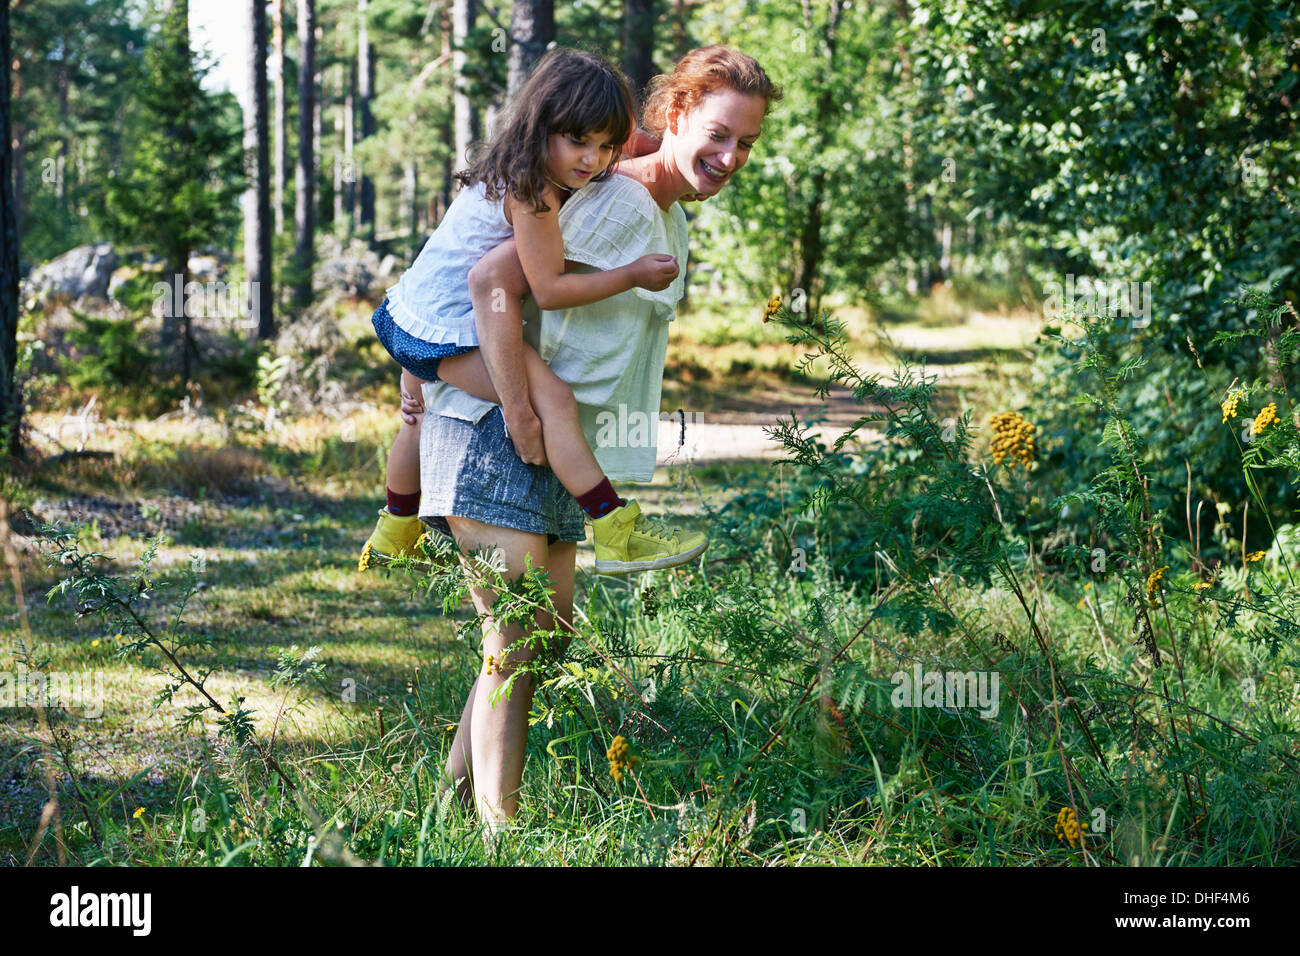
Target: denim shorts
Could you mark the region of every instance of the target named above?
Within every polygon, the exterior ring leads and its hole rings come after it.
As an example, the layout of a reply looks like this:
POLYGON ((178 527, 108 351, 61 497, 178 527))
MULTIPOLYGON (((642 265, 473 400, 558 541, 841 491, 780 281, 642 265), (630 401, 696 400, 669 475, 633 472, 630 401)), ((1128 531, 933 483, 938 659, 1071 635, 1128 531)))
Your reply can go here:
POLYGON ((388 309, 388 298, 373 313, 372 324, 381 344, 402 368, 424 381, 437 381, 437 370, 441 359, 473 351, 478 346, 430 343, 414 337, 396 324, 388 309))
POLYGON ((497 405, 476 423, 430 412, 424 414, 420 433, 421 519, 428 527, 454 537, 445 518, 451 515, 531 533, 548 535, 548 543, 585 540, 584 511, 549 468, 530 465, 519 458, 505 429, 502 409, 497 405))

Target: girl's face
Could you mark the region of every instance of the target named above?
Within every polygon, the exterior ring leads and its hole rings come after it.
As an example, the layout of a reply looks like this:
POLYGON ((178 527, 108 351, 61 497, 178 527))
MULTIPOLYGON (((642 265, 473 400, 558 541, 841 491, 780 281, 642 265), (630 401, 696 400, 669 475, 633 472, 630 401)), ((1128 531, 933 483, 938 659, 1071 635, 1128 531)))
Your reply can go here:
POLYGON ((568 133, 552 133, 548 138, 546 163, 549 176, 556 182, 570 189, 580 188, 605 169, 615 157, 615 145, 611 142, 607 131, 602 130, 579 135, 568 133))
POLYGON ((723 87, 703 96, 685 115, 671 115, 663 140, 678 170, 689 185, 700 195, 709 196, 716 194, 747 161, 751 150, 760 133, 767 104, 762 97, 740 93, 728 87, 723 87))

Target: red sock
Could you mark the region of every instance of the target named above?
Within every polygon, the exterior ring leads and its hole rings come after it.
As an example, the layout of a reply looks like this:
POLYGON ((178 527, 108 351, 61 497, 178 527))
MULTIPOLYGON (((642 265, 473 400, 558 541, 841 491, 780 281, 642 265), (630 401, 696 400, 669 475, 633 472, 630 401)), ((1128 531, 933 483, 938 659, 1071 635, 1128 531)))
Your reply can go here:
POLYGON ((581 495, 576 496, 576 500, 588 515, 594 519, 602 517, 609 512, 626 504, 624 500, 617 496, 608 478, 604 477, 599 484, 589 491, 581 495))
POLYGON ((408 494, 398 494, 390 489, 386 489, 387 505, 390 514, 400 517, 417 515, 421 496, 419 492, 408 494))

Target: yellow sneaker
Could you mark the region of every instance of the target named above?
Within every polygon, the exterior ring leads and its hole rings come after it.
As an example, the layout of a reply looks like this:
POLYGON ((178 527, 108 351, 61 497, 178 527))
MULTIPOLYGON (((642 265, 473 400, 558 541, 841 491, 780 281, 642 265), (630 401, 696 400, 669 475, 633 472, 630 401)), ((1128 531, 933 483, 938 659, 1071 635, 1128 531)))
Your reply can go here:
POLYGON ((636 502, 630 501, 592 522, 596 557, 595 567, 598 574, 613 574, 669 568, 686 563, 703 553, 709 544, 707 536, 699 532, 680 530, 659 525, 645 518, 636 502))
POLYGON ((379 510, 379 519, 374 531, 364 547, 357 570, 362 571, 373 565, 386 565, 396 558, 409 558, 421 560, 423 556, 415 547, 426 528, 417 516, 395 516, 385 507, 379 510))

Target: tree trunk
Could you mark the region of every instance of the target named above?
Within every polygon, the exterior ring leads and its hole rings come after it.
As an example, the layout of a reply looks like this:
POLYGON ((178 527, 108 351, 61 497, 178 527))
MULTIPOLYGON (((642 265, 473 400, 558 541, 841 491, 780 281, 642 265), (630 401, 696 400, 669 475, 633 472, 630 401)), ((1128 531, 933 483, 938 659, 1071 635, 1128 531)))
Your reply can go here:
MULTIPOLYGON (((811 194, 800 238, 800 259, 795 279, 795 288, 803 290, 811 317, 818 317, 824 284, 818 275, 824 252, 823 227, 827 170, 819 165, 811 177, 811 194)), ((834 98, 830 87, 836 47, 836 31, 841 8, 841 0, 832 0, 824 33, 825 45, 823 84, 817 95, 817 134, 812 156, 824 155, 829 132, 834 126, 834 98)), ((804 27, 811 33, 813 24, 811 0, 803 0, 804 27)))
POLYGON ((355 233, 356 182, 354 152, 355 124, 354 105, 357 82, 355 61, 349 61, 347 66, 348 82, 344 105, 344 159, 341 177, 343 186, 346 221, 346 237, 349 241, 355 233))
MULTIPOLYGON (((183 384, 189 385, 192 375, 191 346, 191 323, 186 306, 188 266, 191 249, 186 241, 182 240, 172 248, 167 264, 167 278, 179 286, 181 293, 164 313, 162 328, 162 347, 166 353, 179 349, 180 371, 183 384)), ((188 21, 188 0, 167 0, 164 14, 180 25, 177 35, 177 62, 189 70, 191 61, 188 21)), ((177 148, 182 152, 187 148, 185 142, 188 138, 184 125, 185 117, 175 117, 169 125, 168 135, 182 145, 177 148)))
POLYGON ((802 290, 808 307, 808 315, 815 318, 819 313, 821 286, 818 275, 824 251, 822 236, 823 202, 826 180, 826 171, 818 168, 813 174, 811 186, 812 196, 800 236, 800 259, 794 285, 796 290, 802 290))
MULTIPOLYGON (((368 0, 359 0, 358 13, 358 106, 360 114, 361 140, 365 140, 375 133, 375 125, 370 101, 373 94, 374 64, 368 33, 368 0)), ((360 179, 360 196, 359 227, 368 245, 373 248, 375 244, 375 200, 374 183, 368 174, 368 170, 363 167, 360 179)))
POLYGON ((0 81, 0 454, 16 459, 21 451, 20 437, 22 404, 16 373, 17 352, 16 337, 18 322, 18 237, 16 215, 17 204, 13 189, 13 153, 11 148, 10 83, 11 46, 9 27, 9 4, 6 0, 0 7, 0 81))
POLYGON ((283 26, 283 0, 273 0, 274 38, 274 56, 273 65, 275 108, 275 159, 274 206, 275 234, 282 234, 284 230, 284 194, 287 178, 288 156, 288 141, 284 68, 285 64, 285 52, 283 26))
POLYGON ((320 50, 324 48, 323 37, 323 27, 316 25, 314 37, 314 56, 312 84, 313 92, 312 128, 314 191, 317 201, 314 223, 318 226, 323 219, 329 216, 329 209, 323 204, 318 173, 318 168, 322 154, 321 140, 322 136, 322 102, 325 96, 324 76, 320 68, 320 50))
POLYGON ((250 23, 249 78, 244 126, 245 163, 248 177, 243 199, 244 213, 244 255, 246 276, 249 286, 247 335, 253 341, 269 339, 275 331, 272 301, 271 231, 272 221, 270 200, 267 59, 267 29, 265 0, 249 0, 250 23))
MULTIPOLYGON (((455 153, 455 127, 454 110, 445 111, 442 132, 443 142, 452 146, 451 150, 444 155, 442 166, 442 184, 438 196, 436 213, 433 220, 440 222, 452 200, 455 153)), ((441 55, 445 58, 444 62, 452 63, 452 26, 450 5, 444 2, 441 6, 441 32, 442 36, 441 55)), ((449 92, 453 101, 457 74, 453 68, 445 72, 448 82, 449 92)))
POLYGON ((531 71, 555 37, 554 0, 514 0, 512 7, 507 82, 507 102, 513 100, 531 71))
POLYGON ((309 305, 312 298, 313 249, 314 233, 314 179, 313 128, 315 89, 315 0, 298 0, 297 27, 299 50, 299 107, 298 126, 299 146, 296 176, 295 227, 296 236, 294 301, 300 308, 309 305))
POLYGON ((418 167, 417 160, 412 156, 405 162, 403 192, 407 203, 408 221, 408 248, 407 253, 408 261, 413 261, 419 251, 420 243, 419 215, 420 211, 418 180, 418 167))
POLYGON ((653 57, 654 27, 656 20, 656 0, 625 0, 623 30, 623 68, 640 103, 647 85, 654 74, 653 57))
POLYGON ((454 90, 453 102, 454 116, 454 149, 453 166, 455 173, 463 170, 468 164, 467 156, 469 148, 479 134, 478 116, 466 91, 467 84, 464 75, 467 57, 463 49, 470 29, 477 18, 478 7, 477 0, 453 0, 452 17, 453 55, 452 59, 454 90))
MULTIPOLYGON (((13 147, 12 163, 13 167, 13 180, 12 207, 14 224, 15 248, 20 248, 23 221, 24 171, 24 148, 27 132, 21 123, 13 125, 12 141, 13 147)), ((12 106, 22 98, 22 79, 18 69, 19 61, 15 60, 13 81, 12 96, 5 109, 12 120, 12 106)), ((5 140, 6 149, 11 141, 10 136, 6 133, 5 140)), ((8 35, 7 28, 5 34, 7 39, 8 35)))

